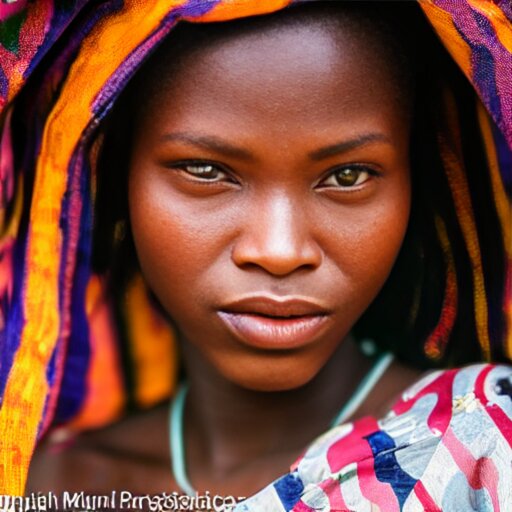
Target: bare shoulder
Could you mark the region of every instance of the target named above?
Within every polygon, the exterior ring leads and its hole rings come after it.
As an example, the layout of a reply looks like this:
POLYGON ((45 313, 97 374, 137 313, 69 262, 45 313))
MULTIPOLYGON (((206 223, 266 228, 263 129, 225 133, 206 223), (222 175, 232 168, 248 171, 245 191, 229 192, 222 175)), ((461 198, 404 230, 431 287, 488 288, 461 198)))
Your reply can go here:
POLYGON ((37 448, 30 467, 27 492, 50 492, 61 493, 65 491, 99 493, 115 490, 126 490, 134 492, 161 492, 167 490, 172 483, 170 479, 169 455, 166 424, 167 406, 162 406, 129 416, 107 427, 87 432, 77 433, 61 428, 51 432, 37 448))

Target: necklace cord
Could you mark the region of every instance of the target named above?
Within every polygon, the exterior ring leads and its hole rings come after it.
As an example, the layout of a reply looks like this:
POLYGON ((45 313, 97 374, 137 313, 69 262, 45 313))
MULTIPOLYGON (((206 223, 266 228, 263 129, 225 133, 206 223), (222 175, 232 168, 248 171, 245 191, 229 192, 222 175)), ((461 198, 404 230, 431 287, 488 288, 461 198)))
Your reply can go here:
POLYGON ((192 496, 197 494, 190 482, 186 472, 185 456, 184 449, 183 420, 185 405, 185 400, 188 390, 188 383, 184 383, 180 387, 172 403, 170 413, 170 441, 173 475, 180 489, 184 491, 187 495, 192 496))
MULTIPOLYGON (((179 488, 189 496, 194 496, 197 494, 190 481, 187 475, 186 468, 184 440, 183 432, 185 401, 188 390, 188 383, 183 383, 180 387, 174 399, 171 403, 169 427, 169 435, 171 454, 173 475, 179 488)), ((350 398, 343 406, 334 419, 331 424, 331 428, 336 426, 347 420, 358 408, 367 397, 385 372, 388 369, 394 358, 393 354, 384 351, 377 359, 372 367, 359 384, 350 398)))
POLYGON ((331 424, 331 428, 339 425, 347 420, 355 412, 368 396, 376 384, 392 363, 394 359, 394 355, 388 352, 383 352, 377 359, 369 371, 358 385, 349 399, 342 407, 334 419, 331 424))

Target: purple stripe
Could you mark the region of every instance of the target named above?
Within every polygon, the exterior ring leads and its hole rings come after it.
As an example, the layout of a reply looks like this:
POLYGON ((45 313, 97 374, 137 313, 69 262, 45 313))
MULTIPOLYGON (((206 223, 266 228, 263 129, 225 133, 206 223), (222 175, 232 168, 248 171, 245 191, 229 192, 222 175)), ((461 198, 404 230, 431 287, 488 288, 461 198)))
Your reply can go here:
MULTIPOLYGON (((76 190, 77 186, 68 180, 67 191, 62 203, 60 223, 62 227, 63 243, 61 253, 62 257, 59 278, 59 298, 61 317, 60 334, 47 370, 47 378, 52 390, 58 389, 62 373, 63 360, 66 350, 68 333, 63 332, 63 328, 68 328, 65 323, 71 323, 71 318, 65 318, 70 309, 69 303, 74 284, 64 277, 65 272, 74 273, 77 238, 81 232, 79 222, 75 216, 80 215, 81 207, 76 205, 81 202, 80 196, 82 192, 76 190)), ((48 84, 62 82, 66 75, 65 71, 72 64, 76 50, 93 27, 107 15, 123 6, 122 0, 114 0, 104 3, 99 7, 92 7, 89 12, 82 12, 82 19, 66 33, 61 36, 61 51, 55 58, 44 77, 43 82, 48 84)), ((69 15, 60 11, 51 22, 59 26, 69 20, 69 15)), ((45 405, 50 411, 55 405, 56 396, 52 394, 45 405)), ((70 179, 77 178, 81 169, 80 165, 75 173, 70 172, 70 179)), ((46 417, 42 429, 43 433, 48 424, 50 418, 46 417)), ((75 160, 73 160, 69 169, 75 169, 75 160)), ((81 187, 88 194, 88 187, 81 187)), ((87 3, 82 1, 81 6, 87 3)), ((86 229, 86 233, 91 231, 86 229)))
POLYGON ((495 62, 492 55, 489 51, 487 47, 479 45, 472 45, 472 67, 474 71, 473 75, 473 79, 476 86, 480 91, 484 102, 498 127, 503 125, 503 119, 500 99, 496 84, 490 77, 494 77, 496 74, 495 62))
MULTIPOLYGON (((65 421, 73 417, 78 411, 86 395, 86 378, 90 357, 89 328, 86 310, 86 290, 90 277, 91 239, 90 235, 93 226, 90 190, 90 168, 87 162, 80 157, 87 152, 82 145, 77 152, 81 156, 72 162, 70 169, 76 169, 74 182, 71 186, 74 190, 74 195, 80 196, 82 203, 79 225, 75 227, 70 226, 73 234, 76 229, 79 234, 78 244, 69 248, 70 253, 77 253, 77 259, 72 282, 70 311, 71 330, 65 356, 66 360, 57 407, 56 421, 65 421)), ((71 197, 67 205, 70 211, 75 210, 71 197)), ((64 281, 65 269, 63 265, 61 277, 64 281)), ((58 360, 56 364, 61 365, 64 360, 58 360)))
POLYGON ((10 370, 12 366, 15 354, 18 348, 25 323, 24 316, 24 298, 23 287, 26 241, 26 230, 20 225, 20 231, 13 249, 13 280, 12 301, 10 304, 6 297, 2 297, 2 311, 7 320, 5 328, 0 334, 0 397, 3 397, 3 395, 10 370))
POLYGON ((511 0, 495 0, 495 2, 500 8, 511 23, 512 23, 512 2, 509 1, 511 0))
POLYGON ((161 30, 154 33, 130 54, 123 63, 116 70, 110 77, 94 100, 92 106, 92 110, 98 121, 102 119, 112 106, 114 101, 130 79, 143 60, 156 46, 165 36, 169 30, 161 30))
MULTIPOLYGON (((84 172, 85 165, 83 161, 84 145, 81 145, 69 168, 75 170, 70 179, 76 179, 76 169, 82 169, 80 190, 76 191, 76 184, 68 184, 67 193, 62 207, 61 224, 63 228, 63 254, 68 254, 67 258, 63 258, 59 279, 60 301, 63 306, 63 316, 67 310, 66 305, 69 298, 65 296, 69 286, 66 276, 69 271, 74 270, 72 289, 71 319, 61 318, 64 328, 65 323, 72 320, 72 331, 66 343, 66 332, 61 333, 61 337, 47 374, 52 389, 56 384, 61 391, 58 398, 55 420, 59 422, 69 420, 77 413, 86 395, 86 376, 90 357, 89 328, 85 308, 85 292, 90 276, 90 268, 92 217, 90 200, 88 196, 89 184, 89 172, 84 172), (72 198, 78 195, 84 199, 80 225, 75 225, 76 205, 72 198), (77 233, 81 235, 78 246, 78 259, 74 268, 75 240, 77 233), (58 385, 59 375, 65 357, 66 362, 60 386, 58 385)), ((154 33, 128 57, 124 64, 109 80, 96 100, 93 109, 97 117, 88 127, 88 133, 94 131, 105 105, 112 101, 123 87, 135 69, 143 59, 163 38, 175 23, 182 10, 176 9, 164 19, 159 30, 154 33)), ((207 11, 203 2, 193 2, 194 5, 185 5, 183 11, 187 16, 198 15, 207 11)), ((90 31, 98 17, 93 21, 85 24, 85 30, 90 31)), ((85 141, 89 138, 85 133, 81 141, 85 141)), ((212 8, 215 3, 210 3, 207 8, 212 8)), ((51 419, 47 418, 45 428, 51 419)))
MULTIPOLYGON (((80 221, 76 219, 72 222, 76 202, 70 198, 88 194, 88 183, 82 183, 81 191, 77 192, 69 182, 66 195, 63 201, 61 216, 61 224, 63 231, 63 247, 59 283, 61 314, 66 312, 67 294, 72 293, 74 298, 71 307, 73 319, 79 318, 78 323, 73 323, 73 343, 69 353, 71 366, 74 366, 75 374, 69 370, 64 374, 65 386, 73 396, 67 403, 65 396, 59 406, 59 414, 66 417, 74 412, 80 403, 84 392, 84 373, 88 359, 88 327, 85 315, 85 306, 78 297, 83 299, 89 276, 90 238, 90 226, 80 230, 80 222, 90 224, 91 220, 90 204, 86 204, 80 221), (64 273, 75 271, 71 290, 65 280, 64 273), (81 235, 78 248, 79 261, 75 270, 74 254, 79 231, 81 235)), ((3 363, 0 367, 0 391, 3 392, 16 350, 19 344, 24 325, 24 297, 21 291, 23 284, 26 242, 20 231, 14 254, 15 273, 14 286, 14 300, 10 307, 4 303, 3 311, 7 312, 9 320, 4 331, 0 335, 0 346, 3 363)), ((128 77, 142 60, 170 30, 179 16, 199 16, 214 7, 219 1, 206 3, 196 0, 170 12, 161 25, 161 30, 154 34, 129 57, 123 68, 106 85, 104 89, 107 94, 100 95, 98 103, 99 109, 106 99, 110 102, 126 82, 128 77)), ((91 10, 91 16, 86 16, 84 21, 70 33, 70 37, 63 36, 60 40, 65 42, 46 76, 60 74, 72 60, 74 52, 83 39, 100 20, 123 5, 122 0, 114 0, 91 10)), ((25 74, 25 79, 32 72, 45 54, 55 42, 79 11, 87 2, 83 0, 67 13, 58 12, 52 20, 52 26, 37 54, 33 59, 25 74)), ((62 332, 65 322, 72 319, 61 318, 61 331, 55 352, 47 369, 47 376, 52 386, 59 377, 59 364, 65 348, 61 343, 68 333, 62 332)), ((92 130, 98 121, 94 119, 88 130, 92 130)))
POLYGON ((24 72, 23 76, 25 80, 29 77, 40 62, 61 36, 63 32, 80 11, 87 2, 89 0, 79 0, 73 8, 66 12, 63 9, 56 6, 53 7, 53 15, 50 22, 50 26, 45 35, 42 43, 38 48, 35 54, 30 59, 30 64, 24 72))
POLYGON ((180 17, 199 17, 205 14, 214 8, 221 0, 190 0, 182 6, 178 7, 178 13, 180 17))
MULTIPOLYGON (((4 71, 0 65, 0 98, 2 98, 6 99, 8 94, 8 81, 4 71)), ((0 112, 1 110, 1 102, 0 104, 0 112)))
POLYGON ((502 134, 493 123, 492 128, 496 147, 496 151, 505 189, 509 198, 512 198, 512 151, 508 146, 502 134))
POLYGON ((510 148, 512 148, 512 56, 500 43, 493 28, 485 17, 475 11, 464 1, 453 2, 453 0, 436 0, 435 4, 451 14, 459 32, 471 48, 473 59, 471 64, 478 65, 482 63, 481 59, 475 58, 475 53, 481 52, 481 48, 485 46, 492 57, 494 62, 495 72, 494 76, 488 76, 483 73, 479 73, 479 69, 473 69, 473 73, 477 79, 476 88, 494 120, 503 133, 510 148), (498 93, 498 104, 490 104, 491 93, 490 89, 494 82, 498 93))
POLYGON ((46 35, 45 38, 36 55, 31 62, 24 74, 25 80, 31 74, 44 56, 55 44, 58 39, 66 42, 60 47, 61 52, 57 60, 61 62, 64 60, 71 62, 74 53, 97 22, 110 13, 122 8, 123 0, 112 0, 90 10, 79 23, 78 26, 70 27, 68 34, 64 33, 83 8, 87 9, 91 3, 87 0, 80 0, 71 11, 66 12, 61 8, 56 8, 51 22, 52 26, 46 35))
POLYGON ((488 55, 492 55, 492 62, 494 65, 494 75, 488 75, 483 72, 479 72, 480 69, 485 67, 485 62, 489 62, 489 58, 482 62, 475 71, 476 85, 481 92, 482 96, 487 95, 487 104, 492 112, 501 104, 500 113, 496 112, 496 121, 499 127, 503 130, 510 147, 512 148, 512 55, 501 45, 493 28, 488 19, 483 16, 478 12, 474 12, 478 25, 484 33, 484 38, 487 48, 488 55))
MULTIPOLYGON (((59 423, 69 420, 78 412, 87 392, 86 383, 87 370, 90 358, 89 329, 85 308, 85 292, 90 276, 90 267, 92 218, 90 198, 87 199, 89 183, 89 172, 84 172, 85 164, 82 160, 85 142, 89 138, 88 134, 84 134, 82 145, 76 154, 76 159, 71 164, 70 169, 82 168, 80 194, 84 198, 81 222, 82 229, 70 225, 70 214, 76 213, 71 196, 67 195, 63 205, 63 214, 61 220, 63 226, 64 246, 63 252, 69 252, 69 257, 75 252, 71 239, 78 230, 81 235, 72 290, 73 296, 71 307, 72 331, 66 348, 64 339, 59 340, 59 357, 53 358, 52 367, 48 373, 52 386, 59 377, 59 368, 65 352, 66 363, 61 383, 55 419, 59 423)), ((135 68, 168 32, 175 22, 177 15, 175 10, 162 22, 162 28, 151 36, 129 56, 119 71, 113 75, 95 102, 96 119, 92 121, 87 130, 89 134, 95 130, 104 105, 112 101, 122 88, 135 68)), ((73 263, 69 261, 61 267, 59 288, 61 292, 67 288, 65 274, 73 263)), ((61 304, 66 304, 66 297, 61 296, 61 304)), ((73 194, 73 186, 68 186, 68 190, 73 194)))

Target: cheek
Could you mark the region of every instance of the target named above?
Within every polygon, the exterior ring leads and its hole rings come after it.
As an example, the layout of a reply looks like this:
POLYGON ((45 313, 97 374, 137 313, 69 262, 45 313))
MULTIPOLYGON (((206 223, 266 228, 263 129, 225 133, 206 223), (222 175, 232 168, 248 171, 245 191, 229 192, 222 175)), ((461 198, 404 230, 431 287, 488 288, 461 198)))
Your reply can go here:
POLYGON ((187 297, 201 292, 194 286, 199 283, 204 287, 208 270, 228 249, 230 233, 228 227, 230 223, 222 222, 227 210, 214 205, 207 209, 196 201, 187 200, 166 183, 165 177, 135 168, 130 175, 129 186, 129 206, 131 227, 140 266, 148 284, 169 312, 177 307, 187 297))
POLYGON ((369 205, 352 208, 349 212, 339 212, 334 216, 328 230, 329 240, 325 245, 328 258, 335 263, 345 283, 351 289, 351 306, 359 310, 360 315, 365 310, 384 284, 389 275, 400 250, 408 224, 410 209, 410 191, 408 179, 403 179, 391 193, 383 194, 369 205))

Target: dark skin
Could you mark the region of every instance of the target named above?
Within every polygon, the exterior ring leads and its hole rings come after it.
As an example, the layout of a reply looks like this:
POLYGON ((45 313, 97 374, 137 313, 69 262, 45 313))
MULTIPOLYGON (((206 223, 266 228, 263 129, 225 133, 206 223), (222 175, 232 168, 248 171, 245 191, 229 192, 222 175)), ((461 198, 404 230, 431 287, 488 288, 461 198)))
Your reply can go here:
MULTIPOLYGON (((164 309, 179 327, 183 359, 190 387, 185 410, 186 453, 188 475, 197 491, 248 496, 285 472, 311 440, 329 428, 330 422, 372 365, 350 339, 350 329, 378 293, 389 274, 402 243, 409 217, 410 199, 409 153, 410 115, 408 104, 397 100, 392 68, 348 22, 336 34, 315 23, 282 28, 278 36, 270 30, 220 41, 199 54, 187 57, 164 90, 149 104, 140 121, 129 171, 130 220, 142 273, 164 309), (275 342, 262 335, 244 337, 222 319, 225 312, 275 334, 275 342), (314 306, 315 311, 292 311, 294 321, 274 304, 298 298, 314 306), (286 330, 318 321, 321 326, 305 333, 300 343, 291 342, 286 330), (242 312, 232 305, 242 297, 251 299, 242 312)), ((66 450, 58 450, 50 439, 39 448, 31 469, 28 490, 85 490, 99 494, 118 489, 142 494, 178 490, 170 471, 166 405, 96 432, 80 435, 66 450)), ((382 415, 399 392, 419 377, 419 372, 394 363, 354 416, 382 415)))

